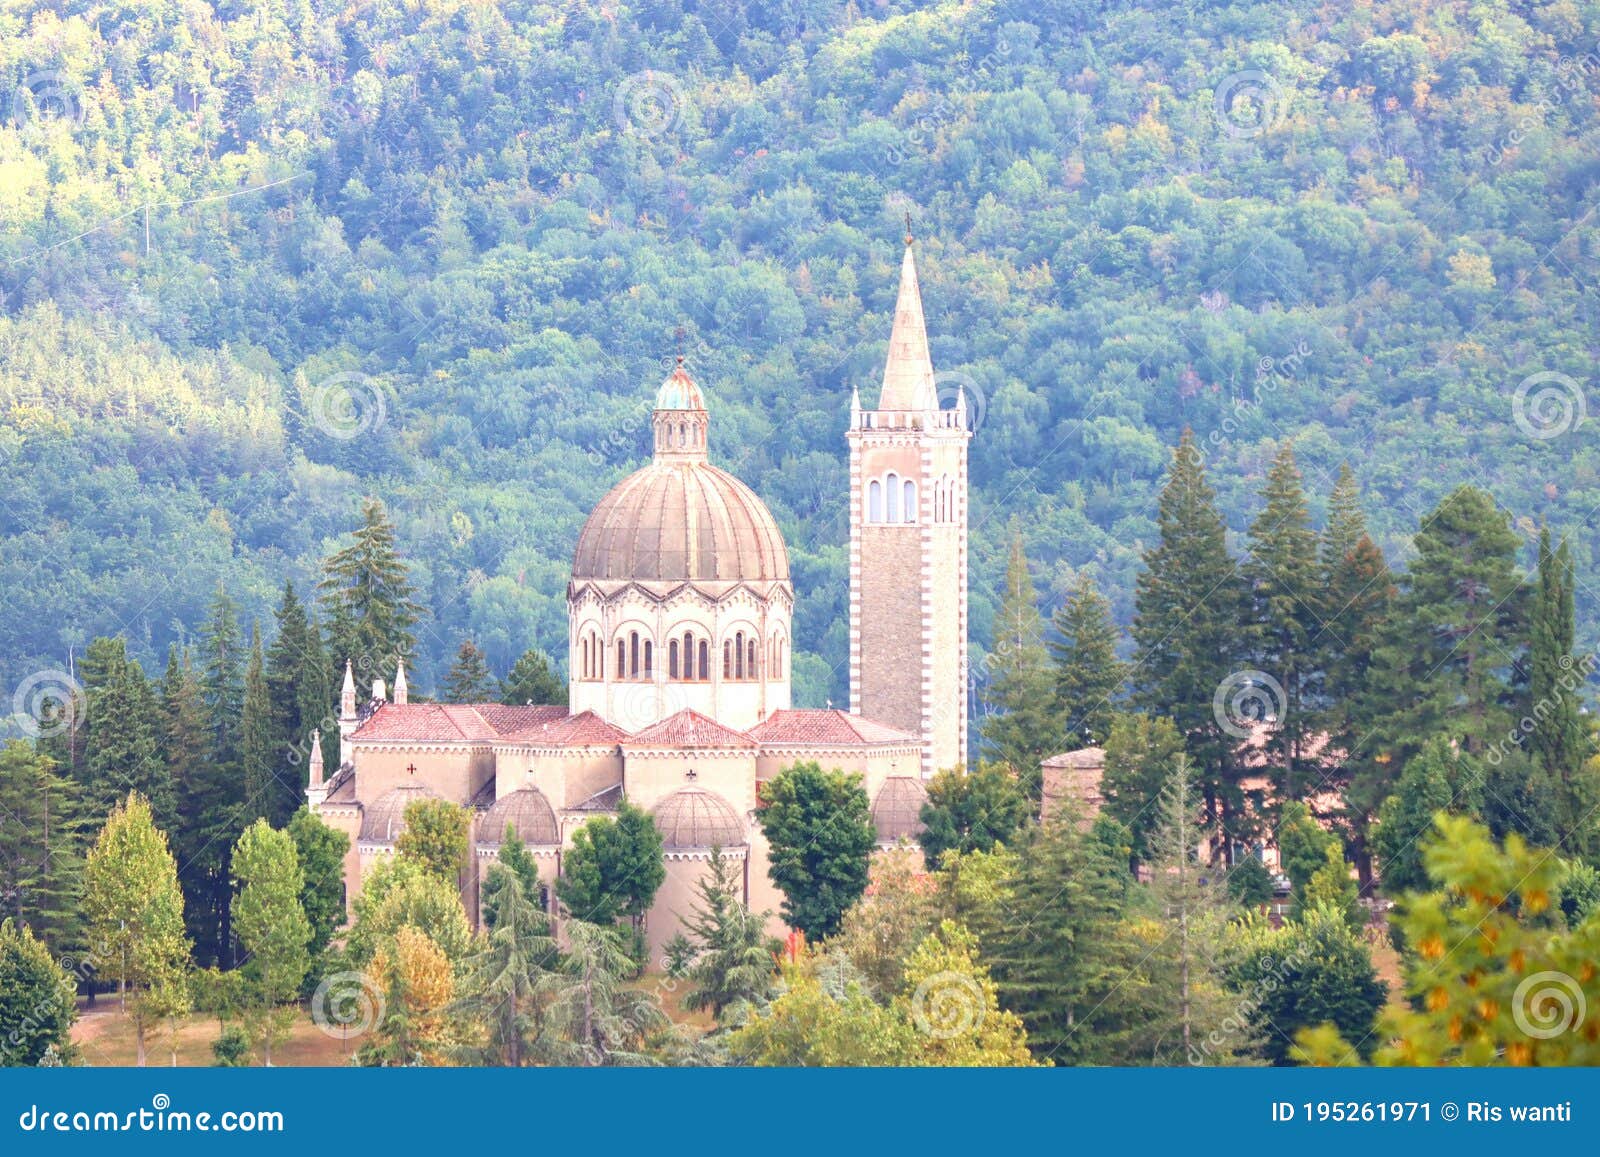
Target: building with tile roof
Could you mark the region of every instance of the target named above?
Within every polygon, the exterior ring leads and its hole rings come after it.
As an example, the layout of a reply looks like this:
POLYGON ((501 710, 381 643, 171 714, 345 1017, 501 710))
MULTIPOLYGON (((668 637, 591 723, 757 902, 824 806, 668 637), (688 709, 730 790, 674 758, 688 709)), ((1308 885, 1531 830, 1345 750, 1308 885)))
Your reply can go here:
POLYGON ((597 504, 578 536, 568 591, 568 706, 412 703, 403 665, 361 702, 348 664, 340 701, 340 767, 325 781, 319 753, 313 754, 307 800, 326 821, 352 835, 345 879, 349 898, 404 829, 406 805, 417 799, 446 799, 471 810, 473 850, 460 880, 469 913, 476 918, 482 879, 511 827, 534 856, 554 916, 553 887, 576 829, 615 812, 623 798, 650 813, 664 838, 667 878, 645 923, 653 956, 679 930, 713 849, 741 864, 744 899, 753 910, 778 911, 783 899, 767 877, 767 852, 757 819, 764 783, 799 761, 861 775, 884 850, 916 841, 924 780, 936 770, 964 763, 966 747, 966 408, 959 392, 942 408, 932 367, 909 236, 878 409, 865 412, 853 395, 848 436, 851 459, 851 708, 802 709, 791 706, 790 647, 795 596, 784 537, 768 508, 749 487, 708 460, 710 416, 704 392, 680 359, 655 395, 653 460, 615 485, 597 504))

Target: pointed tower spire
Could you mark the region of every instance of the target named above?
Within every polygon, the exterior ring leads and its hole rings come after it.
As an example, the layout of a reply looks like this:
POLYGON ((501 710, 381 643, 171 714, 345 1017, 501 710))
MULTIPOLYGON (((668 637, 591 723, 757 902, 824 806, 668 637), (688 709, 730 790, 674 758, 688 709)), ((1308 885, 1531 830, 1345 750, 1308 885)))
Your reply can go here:
POLYGON ((356 715, 356 692, 351 661, 348 658, 341 693, 341 719, 354 719, 356 715))
POLYGON ((860 417, 862 410, 858 387, 852 386, 852 392, 850 414, 850 423, 851 429, 860 425, 860 417))
POLYGON ((406 705, 408 700, 408 688, 403 658, 398 658, 397 663, 397 670, 393 687, 393 702, 397 705, 406 705))
POLYGON ((308 805, 314 809, 326 801, 327 789, 324 779, 324 765, 321 746, 320 730, 314 730, 310 737, 310 750, 308 760, 308 785, 306 791, 308 805))
POLYGON ((937 408, 937 398, 917 274, 913 252, 913 240, 908 216, 898 296, 878 409, 890 411, 925 411, 937 408))

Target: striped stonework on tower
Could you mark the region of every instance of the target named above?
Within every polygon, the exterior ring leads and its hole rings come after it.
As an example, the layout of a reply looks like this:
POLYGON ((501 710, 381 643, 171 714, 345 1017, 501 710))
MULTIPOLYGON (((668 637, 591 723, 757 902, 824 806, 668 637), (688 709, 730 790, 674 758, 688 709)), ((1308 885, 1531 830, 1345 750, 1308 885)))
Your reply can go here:
POLYGON ((958 394, 953 407, 941 410, 929 350, 911 239, 908 235, 889 350, 877 409, 862 409, 857 391, 852 400, 850 423, 850 710, 922 737, 921 775, 965 764, 967 745, 967 443, 970 438, 964 395, 958 394))

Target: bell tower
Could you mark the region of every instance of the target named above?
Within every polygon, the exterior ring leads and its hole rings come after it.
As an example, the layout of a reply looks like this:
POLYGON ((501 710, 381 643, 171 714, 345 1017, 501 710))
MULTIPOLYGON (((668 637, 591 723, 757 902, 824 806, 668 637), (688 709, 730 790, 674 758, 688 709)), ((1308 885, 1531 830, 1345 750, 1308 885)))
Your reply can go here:
POLYGON ((922 737, 921 775, 965 764, 967 751, 967 443, 970 438, 964 394, 957 394, 953 408, 940 409, 908 223, 892 332, 876 410, 863 408, 853 392, 848 439, 850 450, 850 711, 922 737))

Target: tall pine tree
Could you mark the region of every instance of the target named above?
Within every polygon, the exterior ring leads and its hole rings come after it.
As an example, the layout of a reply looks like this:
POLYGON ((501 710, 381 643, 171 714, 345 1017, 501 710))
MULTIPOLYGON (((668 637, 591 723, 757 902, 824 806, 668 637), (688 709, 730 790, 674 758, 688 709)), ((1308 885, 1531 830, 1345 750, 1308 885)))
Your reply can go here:
POLYGON ((1032 799, 1039 799, 1042 760, 1058 752, 1065 742, 1054 709, 1054 689, 1035 589, 1029 574, 1021 535, 1014 526, 1002 600, 994 623, 994 644, 987 658, 988 678, 981 694, 987 713, 979 729, 989 759, 1010 766, 1032 799))
POLYGON ((1110 605, 1096 589, 1091 578, 1083 572, 1075 588, 1052 618, 1060 639, 1051 641, 1050 648, 1054 658, 1058 716, 1071 736, 1079 740, 1083 746, 1103 745, 1109 733, 1126 671, 1116 652, 1118 633, 1111 617, 1110 605))
POLYGON ((1380 753, 1365 739, 1388 707, 1371 683, 1374 655, 1396 591, 1383 554, 1367 533, 1354 474, 1345 464, 1329 500, 1328 519, 1318 548, 1327 612, 1319 647, 1324 673, 1324 706, 1319 723, 1329 737, 1328 751, 1341 754, 1336 773, 1325 767, 1325 787, 1340 792, 1345 801, 1345 818, 1350 830, 1351 850, 1365 887, 1372 880, 1367 830, 1382 798, 1357 799, 1350 786, 1383 783, 1382 766, 1375 762, 1380 753))
POLYGON ((84 834, 78 784, 59 773, 53 759, 24 741, 12 740, 0 745, 0 906, 0 918, 12 918, 27 927, 57 955, 82 946, 77 894, 81 877, 84 834))
POLYGON ((1316 542, 1291 442, 1285 440, 1271 467, 1263 491, 1264 507, 1250 527, 1246 577, 1250 585, 1249 638, 1253 661, 1278 682, 1284 695, 1276 720, 1270 722, 1269 744, 1279 799, 1296 799, 1316 781, 1307 782, 1302 765, 1308 738, 1315 730, 1314 710, 1319 700, 1322 670, 1316 648, 1326 608, 1316 542))
MULTIPOLYGON (((1403 767, 1430 736, 1447 735, 1457 740, 1468 754, 1478 756, 1512 728, 1517 692, 1514 681, 1525 653, 1526 589, 1515 563, 1519 541, 1506 515, 1486 492, 1462 485, 1425 517, 1414 539, 1417 556, 1407 570, 1402 590, 1374 658, 1373 689, 1388 709, 1374 728, 1383 769, 1403 767)), ((1387 794, 1360 783, 1354 789, 1361 800, 1387 794)))
POLYGON ((1137 648, 1131 678, 1137 701, 1153 715, 1165 715, 1175 722, 1195 763, 1198 784, 1209 814, 1219 821, 1208 834, 1221 837, 1225 854, 1230 854, 1233 841, 1248 837, 1233 736, 1224 730, 1213 705, 1218 689, 1245 666, 1241 627, 1247 611, 1245 586, 1227 549, 1226 530, 1191 432, 1186 429, 1174 454, 1173 465, 1158 503, 1159 542, 1144 555, 1145 571, 1138 577, 1132 634, 1137 648))
POLYGON ((447 674, 443 698, 445 702, 455 704, 486 703, 495 701, 499 692, 484 655, 473 640, 467 639, 460 644, 456 658, 447 674))
POLYGON ((157 746, 158 710, 155 696, 141 667, 127 655, 125 642, 120 638, 97 638, 90 644, 83 666, 87 711, 87 735, 84 754, 84 801, 90 817, 103 817, 130 791, 137 791, 148 800, 159 825, 170 826, 175 814, 170 774, 157 746))
POLYGON ((332 666, 341 676, 347 659, 363 668, 389 672, 400 657, 409 654, 415 643, 414 627, 422 610, 415 601, 407 567, 397 554, 395 529, 379 500, 368 498, 362 504, 362 524, 353 532, 351 544, 324 559, 319 590, 327 614, 332 666))
POLYGON ((229 892, 228 855, 241 827, 238 782, 230 767, 216 762, 211 754, 212 730, 208 722, 203 688, 186 654, 170 648, 167 668, 161 685, 162 749, 173 781, 177 802, 177 816, 170 833, 183 895, 187 934, 194 943, 197 960, 210 964, 225 962, 230 957, 228 923, 229 892))
POLYGON ((208 618, 201 631, 199 646, 201 666, 201 680, 212 736, 211 758, 217 765, 233 767, 239 759, 239 728, 243 710, 246 652, 239 628, 237 607, 225 588, 219 585, 212 602, 208 618))

